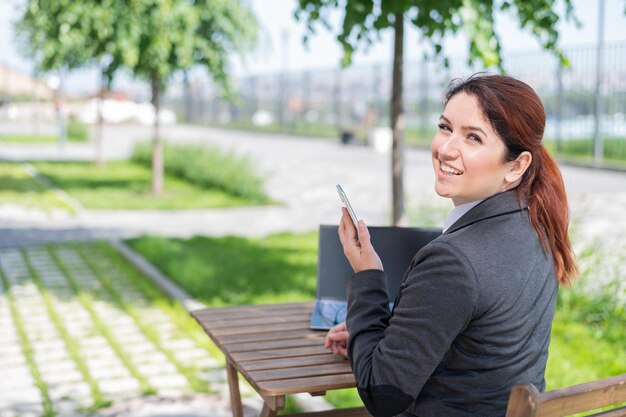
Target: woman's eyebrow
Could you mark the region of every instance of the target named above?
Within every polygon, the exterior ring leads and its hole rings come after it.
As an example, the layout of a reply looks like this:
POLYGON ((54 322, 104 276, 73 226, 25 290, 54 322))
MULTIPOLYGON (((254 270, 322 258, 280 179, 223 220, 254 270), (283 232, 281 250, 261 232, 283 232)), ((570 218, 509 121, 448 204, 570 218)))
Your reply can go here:
MULTIPOLYGON (((476 131, 480 132, 484 135, 487 136, 486 132, 481 128, 480 127, 472 126, 461 126, 461 129, 464 130, 476 131)), ((451 121, 442 114, 441 116, 440 114, 440 119, 444 119, 442 120, 449 124, 452 124, 451 121)))

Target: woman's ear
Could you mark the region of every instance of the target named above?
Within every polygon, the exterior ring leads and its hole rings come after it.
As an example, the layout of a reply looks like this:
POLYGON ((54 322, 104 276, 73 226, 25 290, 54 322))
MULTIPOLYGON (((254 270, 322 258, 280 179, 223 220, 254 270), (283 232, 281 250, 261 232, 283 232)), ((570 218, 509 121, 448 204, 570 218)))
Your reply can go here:
POLYGON ((509 171, 505 176, 505 181, 508 183, 513 183, 521 179, 523 175, 526 171, 530 165, 532 161, 532 156, 529 151, 524 151, 513 161, 511 163, 511 167, 509 171))

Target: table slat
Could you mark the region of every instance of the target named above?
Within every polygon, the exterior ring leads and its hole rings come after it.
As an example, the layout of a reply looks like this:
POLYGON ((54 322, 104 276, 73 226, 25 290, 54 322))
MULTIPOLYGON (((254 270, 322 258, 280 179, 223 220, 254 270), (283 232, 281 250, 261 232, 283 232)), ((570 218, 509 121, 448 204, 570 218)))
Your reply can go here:
POLYGON ((224 347, 228 353, 238 352, 255 351, 273 349, 281 349, 293 347, 316 346, 323 345, 324 341, 324 337, 319 337, 315 338, 311 338, 291 339, 259 342, 241 343, 229 345, 225 345, 224 347))
POLYGON ((326 353, 329 351, 321 344, 318 346, 302 347, 298 347, 282 349, 276 349, 263 351, 241 352, 237 352, 228 355, 236 362, 251 361, 253 360, 266 359, 288 358, 302 356, 317 355, 326 353))
POLYGON ((350 388, 355 386, 355 380, 353 374, 352 373, 342 374, 283 380, 276 380, 260 382, 256 384, 262 395, 286 395, 304 392, 313 392, 326 391, 335 389, 350 388))
POLYGON ((307 366, 277 369, 248 372, 248 376, 258 383, 265 381, 276 380, 287 380, 308 377, 327 376, 347 373, 352 374, 351 369, 347 362, 346 362, 323 365, 307 366))
POLYGON ((299 321, 301 322, 292 322, 268 324, 252 326, 230 327, 221 328, 213 330, 204 326, 203 327, 206 331, 219 340, 220 336, 231 335, 248 334, 259 333, 274 332, 284 330, 302 330, 307 329, 309 325, 308 320, 306 323, 299 321))
POLYGON ((246 372, 271 369, 295 367, 310 365, 321 365, 340 362, 347 362, 346 358, 326 352, 327 354, 314 355, 310 356, 302 357, 272 359, 265 359, 254 361, 241 362, 241 366, 246 372))
POLYGON ((289 314, 295 312, 311 312, 313 303, 287 303, 285 304, 259 305, 237 306, 210 308, 192 311, 190 314, 200 320, 205 319, 211 320, 216 319, 250 317, 257 317, 263 315, 289 314))
POLYGON ((247 342, 255 342, 275 340, 280 340, 296 338, 312 338, 325 337, 327 332, 325 331, 313 331, 307 328, 308 329, 300 329, 288 331, 278 331, 262 333, 239 334, 233 335, 225 335, 220 337, 220 341, 222 345, 226 345, 247 342))
POLYGON ((246 318, 226 319, 222 319, 215 321, 210 321, 202 320, 202 325, 208 328, 212 331, 222 328, 237 327, 246 327, 256 325, 274 324, 292 322, 297 322, 310 323, 311 313, 300 312, 296 314, 261 317, 246 318))

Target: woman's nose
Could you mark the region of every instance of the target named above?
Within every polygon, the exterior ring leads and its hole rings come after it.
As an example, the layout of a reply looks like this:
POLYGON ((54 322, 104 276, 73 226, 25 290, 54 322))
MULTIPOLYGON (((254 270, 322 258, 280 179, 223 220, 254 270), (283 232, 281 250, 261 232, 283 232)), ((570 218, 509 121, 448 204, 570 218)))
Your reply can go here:
POLYGON ((437 151, 440 158, 446 160, 452 160, 456 158, 459 153, 457 140, 455 135, 450 135, 441 142, 439 144, 437 151))

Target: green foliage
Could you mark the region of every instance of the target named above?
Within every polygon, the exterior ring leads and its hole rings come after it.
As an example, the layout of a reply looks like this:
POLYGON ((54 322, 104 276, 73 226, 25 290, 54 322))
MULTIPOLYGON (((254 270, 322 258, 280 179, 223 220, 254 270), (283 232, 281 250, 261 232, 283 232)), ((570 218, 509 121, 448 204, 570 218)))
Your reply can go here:
POLYGON ((57 142, 59 137, 54 136, 50 136, 18 135, 0 135, 0 141, 4 142, 27 143, 57 142))
POLYGON ((239 237, 227 237, 219 238, 197 237, 189 239, 170 239, 158 237, 143 237, 130 240, 129 244, 180 285, 192 296, 211 306, 272 303, 277 302, 308 301, 315 297, 317 252, 317 233, 310 233, 305 235, 283 234, 274 235, 261 239, 250 239, 239 237))
POLYGON ((110 84, 114 72, 122 66, 129 69, 136 75, 152 81, 155 77, 161 83, 178 70, 191 68, 194 64, 204 65, 220 86, 226 86, 229 54, 234 51, 243 52, 250 50, 256 41, 257 27, 256 19, 244 2, 236 0, 222 0, 218 1, 198 0, 191 2, 184 0, 120 0, 47 1, 29 0, 16 27, 25 54, 34 59, 39 69, 46 71, 68 68, 77 68, 88 64, 93 60, 100 61, 110 84))
MULTIPOLYGON (((594 144, 592 139, 569 139, 561 141, 559 151, 559 145, 555 140, 549 139, 544 139, 544 144, 549 151, 558 156, 569 157, 592 157, 594 144)), ((604 153, 603 158, 605 162, 617 161, 621 161, 626 164, 626 139, 621 138, 605 137, 603 140, 603 149, 604 153)))
POLYGON ((89 140, 89 130, 88 126, 71 116, 68 121, 67 128, 67 136, 70 141, 76 141, 83 142, 89 140))
MULTIPOLYGON (((249 206, 251 201, 238 197, 234 197, 221 190, 201 188, 173 176, 165 176, 167 192, 160 196, 156 196, 148 192, 151 174, 149 168, 138 164, 126 161, 109 162, 105 167, 95 167, 89 162, 39 162, 34 164, 37 170, 57 186, 81 202, 84 207, 92 209, 182 209, 249 206)), ((21 192, 13 192, 20 196, 21 192)))
MULTIPOLYGON (((164 150, 164 158, 165 172, 183 179, 204 188, 213 188, 221 190, 235 196, 262 203, 268 202, 269 199, 263 190, 263 184, 261 178, 254 172, 253 165, 247 157, 239 157, 233 154, 224 154, 216 148, 199 146, 165 145, 164 150)), ((148 143, 137 145, 133 151, 132 160, 146 166, 150 165, 152 158, 152 148, 148 143)))
POLYGON ((28 208, 50 212, 58 210, 68 212, 72 212, 73 208, 64 201, 56 194, 51 190, 47 189, 41 184, 31 177, 27 172, 19 163, 0 163, 0 200, 2 204, 11 205, 16 205, 28 208))
MULTIPOLYGON (((402 13, 421 31, 425 40, 431 44, 435 53, 440 54, 443 50, 443 40, 448 33, 456 34, 462 29, 469 41, 469 60, 471 64, 478 58, 486 67, 496 66, 503 70, 500 54, 501 47, 495 28, 495 13, 515 13, 521 27, 531 32, 544 48, 556 54, 567 67, 569 64, 557 45, 558 37, 557 25, 560 18, 555 11, 556 7, 553 0, 517 0, 498 2, 491 0, 456 0, 440 1, 408 0, 375 2, 371 0, 353 0, 340 3, 329 0, 299 0, 295 15, 298 20, 303 20, 307 26, 306 43, 318 23, 330 28, 330 10, 338 8, 343 9, 343 22, 337 38, 344 50, 343 65, 351 63, 351 55, 357 48, 370 45, 380 32, 393 26, 395 13, 402 13)), ((575 19, 571 0, 562 0, 565 7, 565 19, 575 19)))

